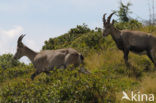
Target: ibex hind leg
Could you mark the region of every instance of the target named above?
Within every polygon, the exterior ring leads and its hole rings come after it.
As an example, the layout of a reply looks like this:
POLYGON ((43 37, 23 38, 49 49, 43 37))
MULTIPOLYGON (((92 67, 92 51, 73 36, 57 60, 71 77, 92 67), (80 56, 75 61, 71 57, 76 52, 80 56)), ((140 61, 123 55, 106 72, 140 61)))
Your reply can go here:
POLYGON ((154 58, 153 60, 152 53, 149 51, 147 51, 147 55, 154 64, 154 58))
POLYGON ((46 75, 50 76, 50 71, 54 71, 54 66, 49 66, 51 67, 45 68, 43 72, 47 74, 46 75))
POLYGON ((154 64, 155 66, 155 70, 156 68, 156 48, 152 49, 150 52, 151 58, 149 57, 154 64))
POLYGON ((37 71, 31 75, 31 79, 34 80, 35 77, 41 73, 40 71, 37 71))

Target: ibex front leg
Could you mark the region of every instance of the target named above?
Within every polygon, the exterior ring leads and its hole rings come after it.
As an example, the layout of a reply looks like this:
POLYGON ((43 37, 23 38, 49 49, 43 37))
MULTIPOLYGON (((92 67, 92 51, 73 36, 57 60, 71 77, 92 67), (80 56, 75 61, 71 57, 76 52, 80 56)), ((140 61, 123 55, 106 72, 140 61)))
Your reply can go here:
POLYGON ((123 53, 124 51, 124 58, 126 66, 129 67, 130 65, 128 61, 128 57, 129 51, 128 49, 124 49, 123 53))

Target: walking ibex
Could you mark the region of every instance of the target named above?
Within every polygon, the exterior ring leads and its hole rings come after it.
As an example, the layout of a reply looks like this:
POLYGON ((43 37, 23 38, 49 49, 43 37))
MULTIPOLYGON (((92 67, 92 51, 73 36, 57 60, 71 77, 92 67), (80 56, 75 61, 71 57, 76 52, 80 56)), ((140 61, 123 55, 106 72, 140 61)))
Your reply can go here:
MULTIPOLYGON (((75 50, 71 48, 62 49, 54 50, 44 50, 38 53, 30 49, 22 43, 22 40, 25 35, 21 35, 18 39, 17 44, 17 51, 14 56, 14 59, 19 59, 23 56, 27 56, 29 58, 36 69, 36 71, 33 75, 32 73, 31 79, 33 80, 35 76, 36 76, 42 72, 46 72, 44 73, 49 74, 49 72, 51 69, 52 71, 54 67, 55 68, 57 69, 62 67, 65 68, 69 65, 73 64, 75 68, 76 67, 81 65, 79 64, 83 64, 83 59, 84 59, 82 55, 75 50)), ((80 69, 80 72, 86 73, 90 73, 88 72, 87 72, 82 66, 80 69)))
POLYGON ((153 36, 147 33, 138 31, 123 30, 119 30, 113 26, 114 22, 114 19, 111 24, 110 20, 112 16, 115 12, 111 14, 110 15, 107 19, 107 21, 105 18, 106 14, 104 14, 103 19, 104 30, 103 31, 103 36, 107 36, 107 35, 111 34, 112 37, 116 44, 119 49, 123 51, 124 55, 125 64, 128 66, 129 66, 128 59, 128 55, 130 50, 131 51, 136 53, 140 53, 145 51, 147 54, 147 55, 151 60, 154 64, 156 67, 156 54, 155 56, 156 50, 156 37, 153 36))

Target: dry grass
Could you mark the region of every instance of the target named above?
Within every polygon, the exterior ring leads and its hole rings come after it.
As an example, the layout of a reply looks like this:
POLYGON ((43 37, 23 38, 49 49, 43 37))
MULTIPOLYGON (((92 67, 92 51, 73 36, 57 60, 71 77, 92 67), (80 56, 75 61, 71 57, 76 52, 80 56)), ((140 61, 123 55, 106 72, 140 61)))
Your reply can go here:
POLYGON ((123 55, 121 51, 117 50, 107 50, 103 51, 99 51, 96 53, 92 53, 85 59, 86 67, 89 69, 91 69, 91 71, 97 70, 104 66, 108 66, 116 64, 120 64, 123 63, 123 55))
MULTIPOLYGON (((155 78, 156 72, 153 73, 150 73, 150 74, 144 77, 140 83, 140 88, 137 88, 133 90, 128 90, 124 91, 128 94, 129 97, 131 95, 131 91, 134 91, 132 92, 137 93, 139 90, 140 94, 154 94, 156 97, 156 76, 155 78)), ((123 100, 121 102, 122 95, 123 97, 122 91, 117 93, 116 94, 116 103, 131 103, 131 101, 123 100)), ((146 102, 140 102, 143 103, 148 103, 146 102)), ((155 103, 156 103, 156 101, 154 102, 151 103, 155 103)), ((134 102, 132 103, 136 103, 138 102, 134 102)), ((150 103, 152 102, 148 102, 150 103)))
POLYGON ((140 28, 137 30, 149 33, 153 33, 151 34, 156 35, 156 26, 147 26, 140 28))
POLYGON ((156 72, 152 73, 151 73, 144 77, 141 83, 141 86, 140 91, 144 92, 145 93, 151 93, 156 95, 156 72))

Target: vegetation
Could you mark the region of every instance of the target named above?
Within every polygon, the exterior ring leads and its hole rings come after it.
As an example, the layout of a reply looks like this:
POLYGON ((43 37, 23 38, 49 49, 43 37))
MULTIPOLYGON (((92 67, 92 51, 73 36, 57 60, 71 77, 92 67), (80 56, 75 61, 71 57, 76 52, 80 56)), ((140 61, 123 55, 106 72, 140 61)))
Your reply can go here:
POLYGON ((130 2, 125 5, 125 4, 122 3, 124 2, 120 2, 120 6, 119 10, 115 11, 116 13, 117 11, 117 16, 119 17, 119 21, 122 22, 128 22, 130 20, 129 13, 131 13, 129 8, 132 4, 130 2))
MULTIPOLYGON (((155 70, 153 65, 149 59, 145 56, 141 56, 131 53, 130 54, 130 62, 133 67, 127 68, 124 63, 123 57, 123 53, 118 50, 114 42, 110 36, 103 38, 102 35, 102 31, 99 27, 95 30, 91 30, 84 23, 83 25, 79 25, 75 28, 73 28, 67 33, 63 35, 56 38, 51 38, 47 41, 45 41, 45 46, 44 44, 43 49, 57 49, 61 48, 72 47, 76 49, 82 53, 85 57, 85 68, 90 70, 91 74, 79 74, 79 67, 72 71, 69 69, 63 70, 59 70, 51 71, 50 76, 43 73, 40 75, 33 81, 29 78, 34 71, 32 64, 28 65, 20 64, 18 61, 12 62, 12 55, 8 54, 0 56, 1 61, 0 62, 1 67, 0 70, 0 103, 47 103, 75 103, 109 103, 122 102, 121 99, 123 90, 128 92, 133 90, 136 91, 140 91, 144 93, 154 93, 156 96, 156 81, 155 70), (149 81, 152 81, 153 85, 150 85, 149 81), (2 69, 3 65, 6 69, 2 69)), ((116 27, 121 29, 125 29, 139 30, 147 32, 150 32, 154 35, 156 35, 156 27, 145 27, 137 21, 130 21, 126 23, 120 23, 116 22, 116 27), (131 26, 135 24, 137 26, 131 26)))
MULTIPOLYGON (((131 68, 127 68, 124 63, 123 54, 120 50, 118 50, 115 43, 110 36, 104 38, 102 35, 102 28, 96 28, 95 30, 91 30, 86 24, 83 24, 71 29, 65 34, 55 38, 50 38, 47 40, 42 48, 43 50, 48 49, 55 49, 71 47, 77 50, 82 53, 85 58, 84 60, 85 68, 89 70, 92 74, 85 74, 79 73, 79 67, 71 71, 70 67, 64 70, 55 70, 50 72, 50 76, 43 73, 35 78, 34 82, 30 78, 31 75, 35 70, 32 65, 33 64, 26 65, 18 61, 14 60, 12 54, 5 54, 0 56, 0 103, 126 103, 129 101, 121 101, 121 97, 123 96, 122 91, 130 92, 133 91, 139 91, 143 93, 153 93, 156 95, 156 75, 155 69, 153 65, 147 56, 142 55, 142 56, 130 53, 129 60, 132 66, 131 68)), ((156 35, 156 26, 145 26, 137 20, 131 19, 128 17, 130 4, 124 5, 122 2, 120 8, 117 12, 119 19, 120 20, 115 22, 115 27, 121 30, 124 29, 134 30, 138 30, 151 33, 152 35, 156 35)))
POLYGON ((1 69, 5 69, 9 68, 14 67, 20 64, 19 61, 13 59, 13 55, 11 54, 4 54, 0 56, 0 67, 1 69))
POLYGON ((77 25, 77 27, 76 28, 72 28, 68 33, 66 33, 63 35, 56 38, 50 38, 49 41, 45 41, 45 46, 44 44, 43 49, 56 49, 66 47, 70 45, 71 43, 72 42, 76 39, 83 35, 83 34, 87 33, 91 31, 87 26, 88 25, 82 24, 84 25, 77 25))

